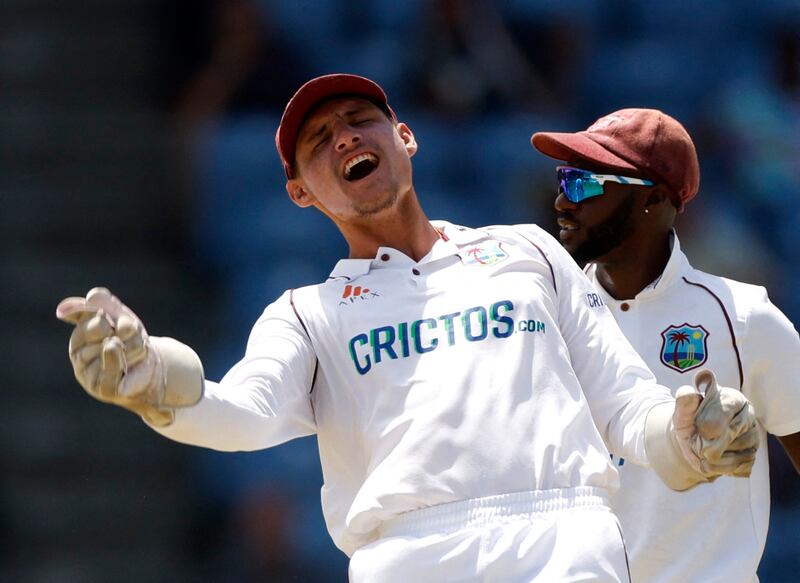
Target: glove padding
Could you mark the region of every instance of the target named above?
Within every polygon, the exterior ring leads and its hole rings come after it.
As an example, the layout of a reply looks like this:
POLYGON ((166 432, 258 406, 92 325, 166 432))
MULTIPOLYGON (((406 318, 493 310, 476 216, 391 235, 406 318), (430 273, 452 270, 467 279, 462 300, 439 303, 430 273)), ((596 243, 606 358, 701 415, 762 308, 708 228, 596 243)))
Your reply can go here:
POLYGON ((693 468, 705 475, 729 475, 746 477, 750 475, 759 443, 759 434, 755 412, 752 405, 742 393, 730 388, 718 386, 714 374, 709 370, 702 370, 695 376, 694 384, 704 395, 694 417, 695 434, 689 436, 685 430, 686 422, 685 413, 676 401, 675 421, 676 431, 684 455, 690 462, 693 468))
POLYGON ((718 387, 714 374, 707 369, 697 373, 694 379, 694 387, 686 386, 678 390, 673 411, 669 411, 670 406, 655 406, 647 418, 646 443, 650 464, 668 486, 676 490, 684 490, 702 482, 711 482, 723 475, 746 477, 750 475, 759 443, 759 434, 754 409, 741 392, 725 387, 718 387))
POLYGON ((174 407, 189 406, 198 402, 203 394, 203 370, 199 358, 192 349, 170 338, 150 337, 137 315, 105 288, 93 288, 85 298, 75 297, 67 298, 58 305, 56 314, 59 319, 75 325, 69 344, 69 354, 76 379, 90 395, 101 401, 121 406, 140 415, 149 423, 156 426, 167 426, 174 420, 174 407))

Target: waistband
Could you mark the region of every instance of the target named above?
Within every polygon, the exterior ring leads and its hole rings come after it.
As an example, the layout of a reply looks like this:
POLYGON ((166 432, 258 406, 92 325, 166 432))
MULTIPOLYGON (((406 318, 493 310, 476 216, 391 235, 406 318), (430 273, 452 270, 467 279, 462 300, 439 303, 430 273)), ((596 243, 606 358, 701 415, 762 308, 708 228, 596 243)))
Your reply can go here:
POLYGON ((604 488, 582 486, 580 487, 517 492, 458 501, 407 512, 383 523, 379 529, 380 537, 401 536, 424 536, 430 534, 447 534, 466 528, 477 527, 523 519, 531 519, 562 511, 579 508, 609 508, 608 493, 604 488))

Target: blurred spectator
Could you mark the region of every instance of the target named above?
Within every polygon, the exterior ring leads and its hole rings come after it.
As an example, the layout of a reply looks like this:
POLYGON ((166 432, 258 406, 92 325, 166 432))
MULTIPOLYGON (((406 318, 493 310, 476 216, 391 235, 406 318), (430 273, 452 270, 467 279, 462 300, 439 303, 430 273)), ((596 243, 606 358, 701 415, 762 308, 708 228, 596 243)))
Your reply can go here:
POLYGON ((248 453, 210 452, 197 456, 193 481, 194 514, 187 539, 187 552, 204 580, 235 583, 279 583, 285 581, 338 583, 346 581, 347 557, 331 544, 321 515, 319 496, 319 464, 315 439, 303 438, 270 450, 248 453))
POLYGON ((530 108, 553 109, 558 101, 553 87, 548 86, 520 48, 497 5, 483 0, 434 0, 423 5, 420 30, 423 37, 417 42, 417 60, 412 82, 417 90, 416 101, 421 108, 428 108, 445 117, 471 116, 499 110, 524 110, 530 108))
MULTIPOLYGON (((800 197, 800 68, 800 39, 797 22, 785 22, 763 30, 761 52, 755 52, 739 63, 738 74, 730 79, 707 107, 706 122, 711 129, 719 167, 719 177, 730 194, 726 202, 729 207, 733 202, 741 213, 755 228, 764 244, 784 262, 794 264, 800 261, 800 206, 788 203, 800 197)), ((784 284, 775 287, 776 301, 796 323, 800 319, 800 302, 793 291, 800 282, 800 278, 792 271, 783 271, 784 284)))
POLYGON ((181 120, 190 124, 203 123, 225 114, 271 111, 281 111, 286 101, 307 76, 307 69, 300 56, 289 48, 278 32, 278 28, 266 8, 249 0, 171 0, 162 4, 166 40, 167 65, 165 71, 166 99, 168 106, 181 120))
POLYGON ((753 212, 765 223, 777 228, 763 229, 762 234, 776 250, 781 249, 781 237, 785 223, 786 194, 792 192, 800 195, 800 174, 797 170, 800 159, 800 38, 797 33, 797 26, 782 27, 765 31, 767 62, 746 62, 739 75, 729 81, 712 105, 714 109, 708 116, 718 134, 718 141, 727 176, 732 178, 738 199, 748 213, 753 212))
MULTIPOLYGON (((298 218, 299 210, 288 203, 283 187, 283 175, 274 152, 274 131, 285 102, 309 75, 300 55, 281 38, 268 4, 245 0, 172 0, 164 9, 169 61, 165 95, 168 108, 173 112, 182 137, 184 177, 198 262, 216 289, 216 310, 205 307, 209 318, 222 324, 215 327, 214 354, 204 357, 209 378, 220 378, 244 353, 243 339, 265 306, 291 283, 319 281, 328 273, 317 270, 313 255, 324 261, 328 254, 302 246, 303 232, 314 224, 313 218, 298 218)), ((190 554, 208 580, 236 583, 342 581, 346 580, 346 557, 330 543, 322 517, 319 496, 322 479, 313 438, 306 438, 273 450, 226 455, 202 450, 193 451, 193 524, 188 538, 190 554)))

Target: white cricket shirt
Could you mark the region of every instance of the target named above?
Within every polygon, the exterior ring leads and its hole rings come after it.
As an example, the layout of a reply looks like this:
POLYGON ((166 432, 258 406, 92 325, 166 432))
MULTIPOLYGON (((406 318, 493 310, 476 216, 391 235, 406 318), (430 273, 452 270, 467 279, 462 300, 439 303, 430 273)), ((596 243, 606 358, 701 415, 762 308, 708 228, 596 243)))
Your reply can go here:
POLYGON ((674 236, 672 254, 661 277, 631 300, 618 301, 609 296, 596 279, 596 265, 589 265, 587 272, 624 332, 662 384, 674 391, 688 383, 699 368, 711 368, 721 385, 741 390, 754 405, 761 427, 762 441, 750 479, 723 477, 710 484, 702 484, 685 492, 675 492, 666 487, 652 470, 618 459, 621 488, 612 498, 612 506, 620 519, 626 540, 634 583, 753 583, 765 543, 769 514, 769 481, 765 430, 777 436, 800 432, 800 340, 792 324, 768 299, 766 289, 703 273, 692 268, 674 236))
POLYGON ((200 404, 177 412, 175 424, 158 431, 174 440, 221 450, 254 450, 269 447, 302 435, 317 434, 323 472, 322 507, 333 542, 348 554, 377 537, 380 524, 404 512, 443 503, 507 493, 588 486, 614 490, 619 482, 606 445, 619 454, 646 464, 643 435, 645 417, 652 405, 671 400, 627 341, 584 274, 555 239, 534 225, 473 230, 437 221, 444 236, 419 263, 392 248, 380 248, 374 259, 342 259, 325 283, 288 292, 268 307, 253 328, 244 357, 218 384, 208 381, 200 404))

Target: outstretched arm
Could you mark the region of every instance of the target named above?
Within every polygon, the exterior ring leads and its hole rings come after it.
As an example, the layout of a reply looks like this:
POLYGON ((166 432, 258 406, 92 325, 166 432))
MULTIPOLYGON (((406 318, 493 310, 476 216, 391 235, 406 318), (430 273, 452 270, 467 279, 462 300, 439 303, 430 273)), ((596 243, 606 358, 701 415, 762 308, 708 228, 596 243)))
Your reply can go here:
POLYGON ((176 408, 194 405, 202 399, 204 379, 201 361, 192 349, 176 340, 149 336, 137 315, 105 288, 94 288, 84 298, 73 297, 63 300, 57 308, 57 318, 75 325, 69 344, 69 354, 76 379, 90 395, 101 401, 117 405, 137 413, 153 426, 166 426, 173 422, 176 408))
POLYGON ((204 379, 201 361, 191 348, 173 339, 149 336, 138 316, 105 288, 94 288, 83 298, 68 298, 59 304, 57 317, 76 326, 70 339, 69 353, 76 379, 93 398, 128 409, 140 416, 159 433, 180 442, 227 451, 261 449, 315 432, 316 428, 309 395, 316 358, 309 340, 288 304, 287 295, 270 305, 253 328, 245 356, 218 384, 204 379))

